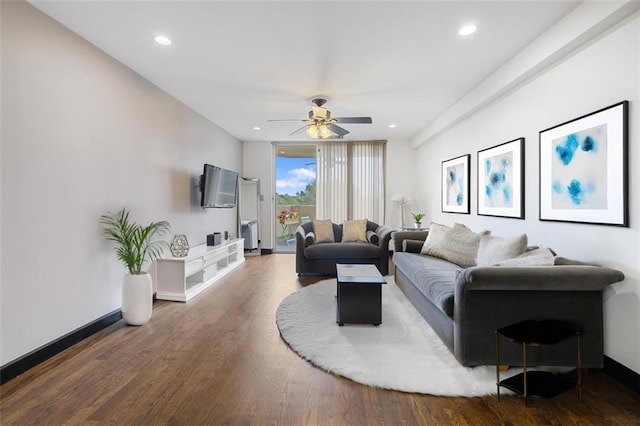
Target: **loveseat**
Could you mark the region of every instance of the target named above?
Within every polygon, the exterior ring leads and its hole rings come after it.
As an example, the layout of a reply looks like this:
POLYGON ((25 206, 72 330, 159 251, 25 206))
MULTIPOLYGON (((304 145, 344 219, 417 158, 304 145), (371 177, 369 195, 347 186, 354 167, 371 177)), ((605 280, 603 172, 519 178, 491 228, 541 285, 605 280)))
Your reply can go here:
MULTIPOLYGON (((487 266, 459 265, 435 256, 420 254, 430 232, 395 232, 393 236, 395 281, 407 297, 463 366, 495 365, 495 330, 523 320, 537 318, 566 320, 581 330, 582 362, 584 367, 603 367, 603 308, 602 289, 625 278, 620 271, 570 260, 550 254, 551 263, 547 266, 515 266, 518 262, 503 261, 504 266, 487 266)), ((576 342, 574 338, 555 345, 528 349, 528 365, 576 366, 576 342)), ((522 347, 515 343, 502 343, 500 347, 500 363, 515 366, 522 365, 522 347)), ((515 259, 527 257, 527 248, 522 249, 526 251, 515 259)))
POLYGON ((310 275, 336 276, 336 263, 361 264, 375 264, 383 276, 388 274, 389 260, 389 243, 393 229, 387 226, 377 224, 371 221, 366 221, 366 232, 361 241, 342 242, 343 234, 343 224, 331 223, 333 230, 333 241, 327 242, 317 242, 314 238, 314 222, 303 223, 298 227, 295 234, 296 240, 296 272, 299 276, 310 275))

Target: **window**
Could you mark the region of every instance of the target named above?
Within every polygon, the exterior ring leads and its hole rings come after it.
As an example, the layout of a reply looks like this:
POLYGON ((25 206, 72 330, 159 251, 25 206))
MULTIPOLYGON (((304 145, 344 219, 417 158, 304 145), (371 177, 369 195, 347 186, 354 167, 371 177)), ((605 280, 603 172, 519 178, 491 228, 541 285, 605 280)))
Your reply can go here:
POLYGON ((366 218, 377 223, 384 223, 384 181, 386 141, 354 141, 352 142, 326 142, 317 145, 317 179, 316 214, 319 219, 330 219, 338 224, 345 220, 366 218))

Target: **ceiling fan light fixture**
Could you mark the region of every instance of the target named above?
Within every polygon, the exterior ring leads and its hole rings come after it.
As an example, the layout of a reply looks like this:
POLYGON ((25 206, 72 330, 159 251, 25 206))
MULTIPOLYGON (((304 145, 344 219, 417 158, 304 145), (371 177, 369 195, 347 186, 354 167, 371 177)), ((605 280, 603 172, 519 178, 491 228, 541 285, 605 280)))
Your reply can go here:
POLYGON ((321 107, 313 106, 312 109, 312 118, 316 118, 324 120, 329 119, 327 115, 328 111, 327 109, 321 107))
POLYGON ((320 126, 319 131, 321 138, 326 139, 332 136, 333 134, 329 128, 325 125, 324 124, 320 126))
POLYGON ((306 131, 306 133, 309 137, 313 139, 317 139, 319 136, 319 129, 317 125, 313 124, 312 124, 310 125, 309 125, 306 131))
POLYGON ((372 124, 372 117, 333 117, 330 111, 322 106, 326 103, 326 98, 322 97, 315 97, 311 100, 312 106, 312 110, 308 112, 308 118, 302 120, 292 119, 268 120, 269 121, 300 121, 306 124, 289 134, 289 136, 293 136, 304 131, 309 138, 314 139, 323 139, 334 138, 343 139, 350 131, 340 126, 343 124, 372 124))

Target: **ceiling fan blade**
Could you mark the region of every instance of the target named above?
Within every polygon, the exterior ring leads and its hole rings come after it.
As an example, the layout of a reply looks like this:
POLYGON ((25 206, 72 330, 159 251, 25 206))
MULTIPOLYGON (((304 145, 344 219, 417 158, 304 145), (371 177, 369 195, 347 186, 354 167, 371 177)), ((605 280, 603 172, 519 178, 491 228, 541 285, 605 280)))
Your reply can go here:
POLYGON ((292 136, 298 133, 299 133, 304 130, 309 126, 307 125, 305 125, 300 128, 289 134, 289 136, 292 136))
POLYGON ((303 122, 307 120, 301 119, 270 119, 266 121, 269 122, 303 122))
POLYGON ((344 123, 363 124, 369 124, 373 123, 371 117, 334 117, 333 119, 340 123, 344 123))
POLYGON ((327 126, 332 132, 336 134, 340 137, 342 137, 345 135, 350 133, 349 131, 341 127, 334 124, 328 124, 327 126))

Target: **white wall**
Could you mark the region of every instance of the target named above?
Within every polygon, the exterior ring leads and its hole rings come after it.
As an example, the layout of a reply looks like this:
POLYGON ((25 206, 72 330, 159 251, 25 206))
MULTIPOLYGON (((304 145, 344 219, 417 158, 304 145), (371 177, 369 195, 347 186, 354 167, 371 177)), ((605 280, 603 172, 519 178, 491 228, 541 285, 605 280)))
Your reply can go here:
POLYGON ((601 264, 623 270, 627 279, 607 289, 604 294, 604 323, 605 355, 640 373, 640 193, 637 182, 640 182, 640 151, 639 147, 640 121, 640 19, 636 14, 605 33, 552 68, 548 69, 510 93, 442 133, 418 149, 417 161, 420 181, 424 183, 422 196, 433 213, 432 220, 447 224, 458 222, 465 223, 476 231, 490 229, 494 235, 509 236, 524 232, 528 234, 530 243, 550 247, 563 256, 601 264), (539 168, 538 135, 539 131, 616 103, 626 99, 630 101, 629 130, 629 174, 630 228, 608 226, 546 222, 538 221, 539 168), (477 151, 518 138, 525 137, 525 220, 495 218, 477 215, 477 151), (441 161, 467 153, 471 154, 471 215, 441 214, 440 199, 440 177, 441 161))
POLYGON ((241 168, 241 142, 25 2, 2 2, 2 64, 1 243, 1 333, 0 364, 5 364, 120 307, 123 267, 117 263, 111 246, 100 234, 99 215, 127 206, 136 220, 144 224, 158 220, 170 220, 173 233, 186 233, 191 245, 203 244, 207 233, 236 229, 236 209, 200 209, 196 182, 205 161, 237 171, 241 168))
POLYGON ((243 151, 242 149, 243 161, 242 176, 256 178, 260 178, 260 193, 264 196, 260 206, 260 233, 259 238, 261 241, 260 249, 274 249, 274 243, 272 225, 274 221, 274 208, 273 176, 274 161, 272 144, 266 141, 246 141, 242 143, 243 151))
POLYGON ((395 194, 401 193, 409 195, 414 202, 404 208, 404 222, 406 226, 410 226, 413 222, 410 212, 422 212, 426 214, 423 220, 426 224, 431 218, 433 213, 427 206, 426 200, 421 192, 422 185, 416 181, 417 170, 421 165, 415 162, 415 151, 411 146, 410 141, 400 140, 389 140, 387 146, 386 203, 386 224, 395 227, 400 226, 400 212, 398 206, 393 204, 392 199, 395 194))
MULTIPOLYGON (((261 232, 262 248, 273 248, 275 240, 272 225, 274 221, 274 197, 273 184, 274 152, 272 143, 262 141, 244 141, 243 146, 243 176, 261 178, 261 191, 264 197, 261 208, 261 221, 262 227, 261 232)), ((396 226, 399 222, 398 212, 391 201, 393 194, 400 192, 409 194, 415 201, 414 205, 416 209, 420 208, 423 212, 427 205, 422 199, 417 185, 407 185, 415 175, 414 164, 414 151, 409 141, 401 140, 388 140, 386 149, 387 154, 386 197, 385 223, 396 226)), ((405 214, 407 222, 410 218, 408 210, 405 214)))

